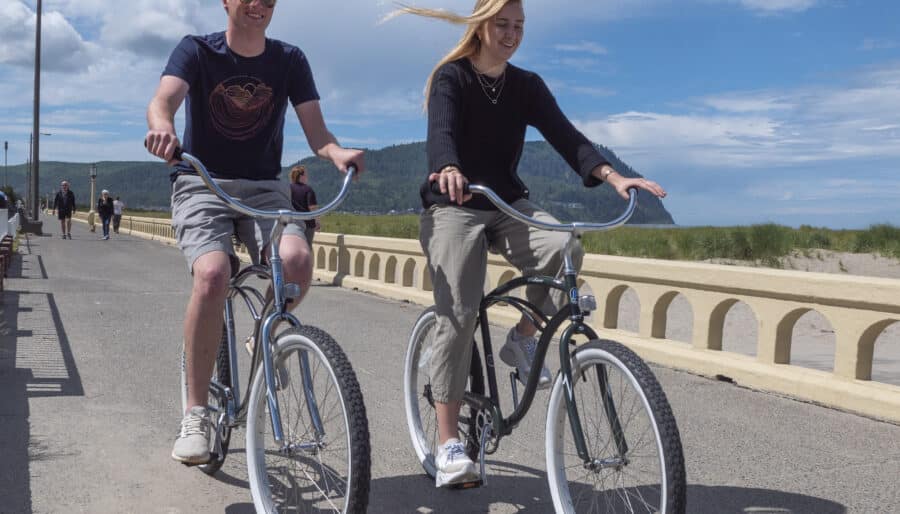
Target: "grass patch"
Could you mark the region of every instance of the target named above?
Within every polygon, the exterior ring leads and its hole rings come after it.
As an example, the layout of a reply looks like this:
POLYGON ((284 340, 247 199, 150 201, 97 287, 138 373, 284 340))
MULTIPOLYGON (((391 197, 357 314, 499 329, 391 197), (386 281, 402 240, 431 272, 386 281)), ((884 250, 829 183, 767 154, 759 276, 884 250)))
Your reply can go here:
MULTIPOLYGON (((900 227, 887 224, 874 225, 864 230, 835 230, 804 225, 796 229, 776 224, 724 227, 649 228, 627 225, 613 231, 587 234, 582 245, 588 253, 671 260, 687 260, 728 259, 758 262, 769 267, 781 267, 781 259, 796 253, 811 255, 818 249, 854 253, 871 253, 900 259, 900 227)), ((410 239, 419 239, 419 215, 412 214, 394 215, 358 215, 346 213, 331 213, 322 219, 322 230, 331 233, 410 239)), ((129 215, 166 218, 171 214, 163 211, 130 211, 129 215)))

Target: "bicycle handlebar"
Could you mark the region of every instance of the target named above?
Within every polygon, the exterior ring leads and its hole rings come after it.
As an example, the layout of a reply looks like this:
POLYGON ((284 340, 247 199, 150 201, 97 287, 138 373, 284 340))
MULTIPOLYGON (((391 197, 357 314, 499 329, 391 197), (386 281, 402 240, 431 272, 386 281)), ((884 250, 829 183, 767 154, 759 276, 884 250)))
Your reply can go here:
POLYGON ((196 170, 207 187, 230 208, 243 214, 257 218, 274 219, 285 222, 310 220, 321 216, 333 210, 344 201, 349 192, 350 183, 357 170, 356 165, 350 165, 343 181, 342 186, 337 196, 329 203, 318 210, 307 212, 301 212, 284 209, 269 211, 255 209, 244 204, 227 194, 212 178, 203 163, 197 158, 177 148, 173 157, 188 163, 196 170))
MULTIPOLYGON (((543 230, 575 233, 580 234, 588 232, 611 230, 625 224, 635 212, 637 205, 637 189, 633 187, 628 189, 629 195, 628 204, 623 214, 611 221, 603 223, 581 222, 559 223, 550 223, 533 218, 524 214, 517 210, 505 201, 490 188, 482 185, 466 184, 464 193, 477 193, 486 197, 501 211, 513 218, 532 227, 543 230)), ((437 181, 431 183, 432 192, 441 195, 437 181)))

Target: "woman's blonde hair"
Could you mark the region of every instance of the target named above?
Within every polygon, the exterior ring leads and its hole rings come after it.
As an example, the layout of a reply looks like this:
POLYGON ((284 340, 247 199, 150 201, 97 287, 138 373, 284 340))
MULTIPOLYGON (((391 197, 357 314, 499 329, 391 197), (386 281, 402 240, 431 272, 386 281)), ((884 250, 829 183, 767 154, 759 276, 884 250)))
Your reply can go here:
POLYGON ((439 19, 460 25, 467 25, 467 29, 458 43, 436 65, 429 76, 424 91, 426 111, 434 77, 438 69, 445 64, 458 59, 475 55, 480 49, 481 42, 477 33, 483 24, 495 16, 509 3, 516 2, 520 3, 524 0, 477 0, 472 13, 468 16, 462 16, 443 9, 432 9, 413 7, 401 4, 399 8, 386 17, 385 21, 401 14, 411 14, 439 19))
POLYGON ((298 183, 301 173, 306 173, 306 168, 302 165, 295 165, 291 170, 289 175, 291 183, 298 183))

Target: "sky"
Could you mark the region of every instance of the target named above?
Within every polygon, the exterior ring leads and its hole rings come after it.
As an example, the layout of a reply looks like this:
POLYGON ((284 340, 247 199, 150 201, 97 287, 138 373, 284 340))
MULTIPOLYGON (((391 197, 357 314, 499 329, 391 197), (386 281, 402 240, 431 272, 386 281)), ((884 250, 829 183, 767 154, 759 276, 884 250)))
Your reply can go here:
MULTIPOLYGON (((740 225, 771 222, 794 226, 805 224, 834 228, 862 228, 878 223, 900 224, 900 2, 891 0, 525 0, 525 38, 512 63, 542 75, 565 113, 591 140, 609 147, 638 172, 662 184, 670 194, 663 203, 679 225, 740 225)), ((226 19, 220 0, 44 0, 42 23, 41 128, 40 159, 58 161, 153 160, 142 148, 146 108, 172 49, 183 36, 224 30, 226 19)), ((397 4, 375 0, 321 0, 279 0, 268 35, 299 46, 311 62, 327 124, 343 145, 373 149, 425 139, 422 88, 432 67, 461 36, 461 28, 439 21, 407 16, 380 22, 397 4)), ((8 162, 25 162, 32 125, 35 0, 0 0, 0 140, 9 141, 8 162)), ((295 116, 288 112, 283 165, 311 154, 295 116)), ((409 0, 415 5, 470 12, 474 0, 409 0)), ((175 120, 181 132, 183 109, 175 120)), ((542 138, 532 129, 529 140, 542 138)))

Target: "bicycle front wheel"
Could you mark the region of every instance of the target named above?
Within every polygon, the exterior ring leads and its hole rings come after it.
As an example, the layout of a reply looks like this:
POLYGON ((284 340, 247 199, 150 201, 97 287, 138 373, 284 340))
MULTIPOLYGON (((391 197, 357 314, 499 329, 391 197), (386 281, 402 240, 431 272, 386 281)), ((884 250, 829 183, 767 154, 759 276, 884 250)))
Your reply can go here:
POLYGON ((588 463, 579 457, 573 438, 566 402, 566 385, 561 374, 556 377, 550 398, 546 428, 546 450, 548 479, 555 510, 561 513, 613 512, 682 514, 685 510, 686 485, 682 448, 676 423, 665 394, 649 367, 631 350, 616 342, 594 340, 578 348, 572 355, 572 389, 589 457, 588 463))
POLYGON ((339 345, 325 332, 310 326, 290 328, 278 336, 273 351, 275 386, 284 438, 280 444, 275 442, 266 394, 265 374, 260 366, 252 383, 249 401, 246 440, 249 480, 256 511, 262 513, 291 512, 326 512, 349 513, 366 512, 370 477, 370 453, 368 425, 362 395, 353 369, 339 345))

